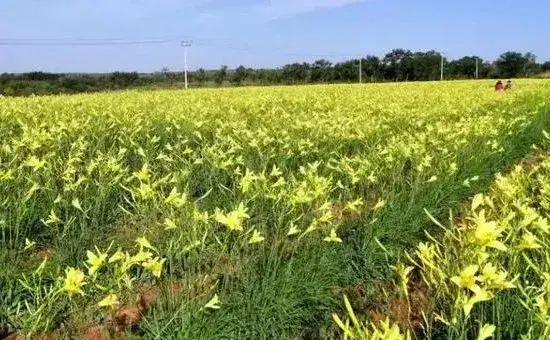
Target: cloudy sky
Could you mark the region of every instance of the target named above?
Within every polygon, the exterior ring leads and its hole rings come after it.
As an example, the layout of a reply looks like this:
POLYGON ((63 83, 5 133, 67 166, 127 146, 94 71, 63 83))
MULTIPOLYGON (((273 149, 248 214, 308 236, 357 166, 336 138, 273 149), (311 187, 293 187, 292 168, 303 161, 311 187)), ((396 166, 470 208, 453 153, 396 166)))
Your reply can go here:
POLYGON ((190 68, 217 68, 224 63, 232 67, 240 65, 271 67, 294 61, 311 61, 323 57, 335 61, 342 60, 350 56, 372 54, 381 56, 392 48, 435 49, 443 52, 451 58, 466 55, 479 55, 490 60, 505 50, 532 51, 542 60, 550 60, 550 43, 548 36, 550 29, 550 2, 546 0, 502 1, 385 0, 88 0, 0 0, 0 72, 20 72, 34 70, 66 72, 98 72, 118 70, 154 71, 166 67, 172 70, 181 70, 183 66, 183 50, 179 45, 180 40, 189 39, 194 42, 189 51, 190 68), (81 44, 92 42, 116 42, 161 41, 157 44, 121 45, 81 44))

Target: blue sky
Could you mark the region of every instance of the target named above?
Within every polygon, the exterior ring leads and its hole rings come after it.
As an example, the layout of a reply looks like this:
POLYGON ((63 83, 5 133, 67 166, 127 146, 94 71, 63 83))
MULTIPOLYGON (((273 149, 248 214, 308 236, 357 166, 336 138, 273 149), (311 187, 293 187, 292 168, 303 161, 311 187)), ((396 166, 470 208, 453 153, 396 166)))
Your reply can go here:
POLYGON ((450 58, 475 54, 491 60, 506 50, 532 51, 542 60, 550 60, 550 19, 550 0, 453 1, 431 0, 192 0, 0 0, 0 66, 0 72, 20 72, 34 70, 62 72, 98 72, 118 70, 131 71, 154 71, 166 67, 172 70, 181 70, 183 66, 183 51, 177 41, 190 38, 194 42, 189 51, 189 68, 218 68, 222 63, 234 67, 240 64, 257 67, 272 67, 295 61, 312 61, 323 56, 332 61, 344 60, 349 55, 375 54, 381 56, 392 48, 435 49, 443 52, 450 58), (6 39, 54 39, 77 40, 98 38, 114 38, 132 40, 165 39, 173 42, 158 45, 104 46, 7 46, 1 44, 6 39))

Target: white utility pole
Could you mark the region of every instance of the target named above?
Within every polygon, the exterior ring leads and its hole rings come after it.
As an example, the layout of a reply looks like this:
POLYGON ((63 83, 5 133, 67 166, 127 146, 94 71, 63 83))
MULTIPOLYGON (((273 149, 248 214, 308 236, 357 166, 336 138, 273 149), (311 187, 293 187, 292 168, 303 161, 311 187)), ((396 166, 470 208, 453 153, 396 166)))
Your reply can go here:
POLYGON ((181 42, 181 45, 184 49, 184 71, 185 87, 187 90, 188 86, 188 78, 187 55, 187 48, 190 47, 192 42, 189 40, 185 40, 181 42))
POLYGON ((362 81, 362 57, 360 57, 359 60, 359 82, 361 85, 362 81))

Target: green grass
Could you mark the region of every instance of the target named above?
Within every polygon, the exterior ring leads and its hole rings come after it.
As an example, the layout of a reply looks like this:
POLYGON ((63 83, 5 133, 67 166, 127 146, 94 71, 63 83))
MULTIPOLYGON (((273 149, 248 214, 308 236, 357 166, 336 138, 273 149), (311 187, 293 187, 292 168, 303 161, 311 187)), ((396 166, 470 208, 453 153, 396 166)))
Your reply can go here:
MULTIPOLYGON (((382 297, 373 287, 393 277, 378 240, 394 255, 424 239, 424 230, 435 231, 423 209, 442 219, 474 194, 488 188, 497 172, 503 171, 528 154, 550 124, 549 83, 542 81, 518 81, 519 92, 497 97, 485 82, 466 82, 233 89, 214 91, 128 92, 104 95, 17 99, 5 99, 0 113, 0 131, 8 137, 0 153, 0 178, 10 170, 15 178, 0 181, 0 265, 9 269, 0 272, 0 323, 20 327, 33 318, 16 304, 35 298, 18 283, 23 274, 29 275, 41 262, 39 251, 24 249, 26 237, 52 254, 40 284, 56 282, 67 266, 83 267, 87 251, 97 246, 104 251, 112 241, 115 248, 134 251, 135 239, 145 234, 165 261, 160 280, 140 268, 131 269, 135 287, 117 292, 123 303, 133 304, 140 286, 153 284, 164 288, 174 282, 182 287, 182 294, 165 296, 152 306, 140 323, 128 330, 129 337, 167 339, 327 339, 339 336, 330 314, 343 311, 342 295, 359 286, 368 307, 382 297), (227 213, 241 202, 249 209, 243 232, 230 231, 211 217, 205 224, 193 217, 195 212, 214 214, 216 207, 227 213), (331 203, 333 212, 360 197, 365 203, 356 214, 347 213, 328 222, 319 222, 319 228, 305 235, 286 236, 292 222, 303 232, 322 214, 324 203, 331 203), (164 201, 174 187, 188 199, 177 208, 164 201), (138 199, 141 184, 154 185, 151 199, 138 199), (46 163, 36 172, 24 164, 32 155, 46 163), (217 293, 222 303, 219 311, 202 308, 217 293), (257 175, 247 192, 241 188, 247 169, 257 175), (253 228, 266 238, 260 244, 247 244, 253 228), (322 241, 334 227, 343 243, 331 243, 322 241), (304 204, 292 203, 299 194, 318 195, 304 204), (165 217, 177 221, 178 229, 163 231, 165 217), (61 222, 44 224, 53 209, 61 222), (137 180, 146 163, 149 178, 137 180), (387 204, 376 212, 373 206, 382 199, 387 204), (286 181, 281 187, 272 187, 279 177, 286 181), (428 154, 431 158, 428 165, 418 168, 428 154), (269 175, 275 165, 282 174, 269 175), (465 187, 464 180, 479 178, 465 187), (29 194, 34 182, 40 188, 29 194), (457 171, 448 171, 454 162, 457 171)), ((110 313, 94 306, 102 297, 95 292, 69 300, 64 298, 55 303, 46 332, 55 332, 60 337, 77 337, 84 323, 103 324, 111 322, 110 313)), ((100 283, 111 284, 106 276, 100 283)))

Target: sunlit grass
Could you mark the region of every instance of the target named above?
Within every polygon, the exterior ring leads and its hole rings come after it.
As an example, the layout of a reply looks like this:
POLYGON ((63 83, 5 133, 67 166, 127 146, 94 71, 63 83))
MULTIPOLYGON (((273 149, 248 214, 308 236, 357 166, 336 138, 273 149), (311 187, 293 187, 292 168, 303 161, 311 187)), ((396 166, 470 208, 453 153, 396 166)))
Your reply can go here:
POLYGON ((341 307, 341 295, 348 287, 389 278, 391 271, 376 240, 392 251, 410 248, 423 238, 425 228, 434 230, 424 208, 439 218, 491 183, 494 175, 531 151, 550 122, 547 112, 550 84, 545 81, 518 81, 515 92, 495 95, 489 82, 466 82, 255 88, 221 90, 130 92, 103 94, 0 100, 0 233, 2 267, 10 268, 0 273, 0 322, 23 334, 53 333, 76 337, 86 324, 111 325, 117 322, 117 311, 134 306, 142 287, 182 287, 182 293, 164 295, 149 307, 139 309, 139 321, 115 327, 117 332, 133 332, 136 336, 179 339, 226 338, 329 338, 338 333, 330 315, 341 307))

